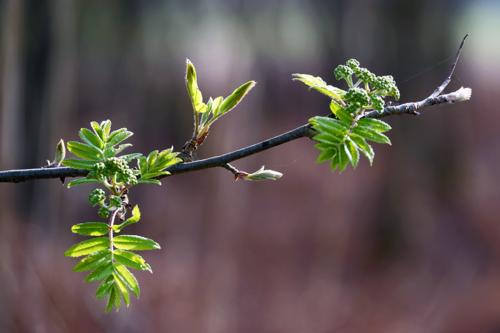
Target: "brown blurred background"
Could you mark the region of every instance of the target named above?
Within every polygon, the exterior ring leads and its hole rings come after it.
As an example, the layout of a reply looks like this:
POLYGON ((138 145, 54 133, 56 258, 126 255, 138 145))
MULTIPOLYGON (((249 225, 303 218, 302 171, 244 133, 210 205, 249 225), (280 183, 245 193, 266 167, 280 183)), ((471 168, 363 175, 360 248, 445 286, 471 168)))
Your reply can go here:
POLYGON ((429 109, 422 117, 391 117, 393 147, 376 146, 376 159, 373 168, 364 160, 355 172, 331 173, 327 165, 315 165, 317 151, 307 139, 298 140, 235 163, 244 170, 255 170, 263 164, 286 174, 280 181, 269 183, 234 182, 227 170, 215 169, 168 178, 162 187, 142 186, 133 191, 132 199, 142 207, 143 220, 129 231, 157 239, 164 249, 144 255, 153 266, 154 274, 138 273, 143 295, 129 308, 109 315, 103 312, 104 302, 94 299, 95 286, 83 283, 84 274, 71 272, 74 260, 62 256, 66 247, 82 238, 71 235, 70 225, 95 218, 95 211, 85 202, 90 186, 68 190, 55 180, 0 185, 0 332, 277 332, 500 332, 500 191, 497 180, 500 163, 499 102, 500 88, 500 5, 498 1, 395 0, 351 1, 303 0, 136 1, 0 0, 0 169, 38 167, 51 158, 58 138, 75 139, 78 129, 92 120, 112 119, 114 126, 125 126, 135 132, 132 142, 140 153, 173 145, 178 149, 191 134, 191 113, 183 79, 186 56, 196 64, 204 96, 225 95, 245 80, 254 79, 259 84, 236 111, 219 122, 197 156, 203 158, 236 149, 300 125, 311 116, 327 112, 327 99, 290 80, 291 72, 318 74, 334 84, 332 68, 353 56, 378 74, 394 74, 405 102, 427 96, 444 78, 463 34, 471 33, 450 90, 464 85, 474 88, 471 102, 429 109))

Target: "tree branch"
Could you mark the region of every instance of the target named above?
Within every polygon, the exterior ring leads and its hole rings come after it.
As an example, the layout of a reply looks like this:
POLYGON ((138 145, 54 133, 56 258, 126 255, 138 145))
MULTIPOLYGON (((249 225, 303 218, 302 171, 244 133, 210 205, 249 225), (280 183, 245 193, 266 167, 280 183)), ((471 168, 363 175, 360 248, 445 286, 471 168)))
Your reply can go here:
MULTIPOLYGON (((310 137, 314 135, 314 132, 307 123, 301 126, 287 132, 274 137, 246 147, 221 155, 195 161, 182 163, 173 166, 166 170, 173 175, 216 167, 222 167, 226 164, 231 162, 266 150, 293 140, 304 137, 310 137)), ((440 104, 447 104, 465 101, 470 98, 470 88, 461 88, 451 93, 434 97, 429 97, 421 101, 402 104, 397 106, 390 106, 386 108, 381 112, 372 111, 366 114, 365 117, 376 118, 380 118, 388 116, 406 114, 414 114, 420 109, 440 104)), ((9 182, 14 183, 40 179, 76 177, 83 177, 87 175, 88 171, 64 167, 57 167, 53 168, 45 168, 23 169, 0 171, 0 182, 9 182)))
MULTIPOLYGON (((231 162, 266 150, 293 140, 304 137, 312 137, 315 133, 308 123, 289 131, 271 138, 243 148, 225 154, 191 162, 180 163, 167 169, 172 175, 184 173, 216 167, 222 167, 227 168, 227 164, 231 162)), ((372 118, 380 118, 389 116, 406 114, 419 115, 418 110, 432 106, 442 104, 450 104, 469 100, 471 96, 471 89, 463 87, 451 93, 440 95, 450 82, 457 64, 464 42, 468 35, 463 38, 448 76, 439 87, 435 89, 433 93, 426 98, 420 101, 401 104, 387 107, 380 112, 374 111, 367 112, 363 117, 372 118)), ((7 182, 14 183, 32 180, 58 178, 63 179, 67 177, 83 177, 87 175, 88 171, 75 169, 66 167, 57 167, 49 168, 22 169, 0 171, 0 182, 7 182)), ((229 171, 234 173, 234 169, 229 171)))

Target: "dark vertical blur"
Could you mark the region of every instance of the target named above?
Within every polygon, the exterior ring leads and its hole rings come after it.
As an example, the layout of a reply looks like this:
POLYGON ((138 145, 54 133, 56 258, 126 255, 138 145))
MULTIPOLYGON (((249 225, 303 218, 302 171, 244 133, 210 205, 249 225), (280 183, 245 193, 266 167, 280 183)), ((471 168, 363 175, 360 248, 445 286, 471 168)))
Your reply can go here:
POLYGON ((89 187, 67 190, 57 180, 0 185, 0 332, 469 332, 497 332, 500 328, 500 191, 497 179, 500 145, 498 99, 500 45, 498 41, 500 4, 493 0, 464 1, 396 0, 352 1, 300 0, 136 1, 0 0, 0 169, 36 167, 51 159, 58 138, 75 139, 78 129, 92 120, 111 119, 116 127, 126 126, 134 132, 134 148, 141 152, 173 145, 178 149, 191 133, 191 114, 183 79, 186 56, 196 64, 204 96, 225 95, 244 80, 255 79, 259 84, 238 109, 215 125, 208 141, 197 154, 200 158, 223 153, 290 129, 327 110, 326 99, 290 80, 291 72, 318 74, 333 83, 332 67, 353 56, 378 74, 394 74, 405 102, 427 96, 445 76, 463 34, 471 33, 450 89, 465 85, 473 88, 473 99, 467 103, 433 108, 420 117, 390 118, 392 147, 377 146, 374 167, 364 161, 355 171, 349 170, 340 175, 315 164, 316 151, 308 140, 296 141, 235 163, 242 169, 254 170, 263 165, 286 173, 280 181, 271 183, 235 183, 225 170, 209 170, 170 178, 160 187, 138 187, 131 197, 142 206, 143 220, 130 230, 161 241, 163 251, 145 254, 155 274, 138 273, 143 295, 128 309, 105 315, 102 302, 92 298, 96 286, 84 284, 83 275, 70 271, 74 262, 62 256, 65 249, 80 238, 70 235, 69 226, 96 217, 85 201, 89 187))

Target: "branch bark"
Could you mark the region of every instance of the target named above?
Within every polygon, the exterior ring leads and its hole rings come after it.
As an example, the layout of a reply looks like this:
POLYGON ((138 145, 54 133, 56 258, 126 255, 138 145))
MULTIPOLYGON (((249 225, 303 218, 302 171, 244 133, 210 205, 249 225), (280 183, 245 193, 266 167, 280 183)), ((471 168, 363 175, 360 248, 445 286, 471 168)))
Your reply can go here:
MULTIPOLYGON (((254 144, 225 154, 195 161, 181 163, 166 169, 173 175, 211 168, 218 167, 224 167, 231 162, 266 150, 285 143, 304 137, 313 137, 314 131, 309 124, 305 124, 294 129, 263 141, 254 144)), ((436 88, 431 95, 420 101, 412 102, 386 107, 382 112, 372 111, 366 113, 364 117, 373 118, 381 118, 389 116, 406 114, 415 115, 419 115, 419 110, 436 105, 445 104, 450 104, 469 100, 471 96, 471 89, 463 87, 451 93, 445 94, 441 94, 450 82, 457 64, 464 42, 467 37, 466 35, 461 43, 452 66, 448 75, 441 85, 436 88)), ((45 168, 23 169, 0 171, 0 182, 7 182, 14 183, 40 179, 45 179, 58 178, 63 179, 69 177, 83 177, 87 175, 88 171, 64 167, 56 167, 52 168, 45 168)))

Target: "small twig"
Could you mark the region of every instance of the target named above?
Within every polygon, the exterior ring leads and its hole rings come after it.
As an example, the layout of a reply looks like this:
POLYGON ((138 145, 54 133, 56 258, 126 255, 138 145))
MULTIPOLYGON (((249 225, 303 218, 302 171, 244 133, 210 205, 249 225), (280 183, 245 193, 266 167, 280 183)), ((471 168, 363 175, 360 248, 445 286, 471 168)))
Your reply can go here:
POLYGON ((455 59, 450 69, 449 75, 448 76, 439 87, 438 86, 435 90, 429 97, 430 98, 436 97, 441 94, 451 81, 453 75, 457 64, 460 57, 461 52, 465 42, 468 36, 468 34, 466 34, 463 38, 459 47, 456 53, 455 59))
POLYGON ((234 166, 229 163, 227 163, 221 166, 221 167, 229 171, 234 175, 235 181, 236 181, 243 178, 245 176, 249 174, 248 172, 242 171, 238 169, 234 166))

